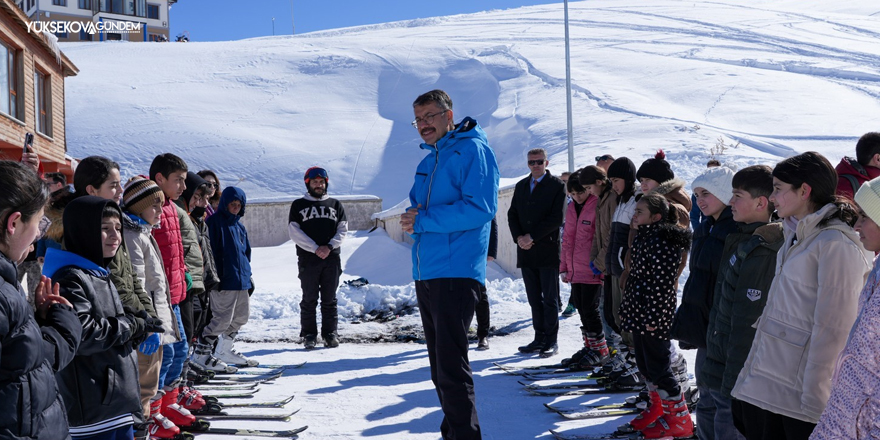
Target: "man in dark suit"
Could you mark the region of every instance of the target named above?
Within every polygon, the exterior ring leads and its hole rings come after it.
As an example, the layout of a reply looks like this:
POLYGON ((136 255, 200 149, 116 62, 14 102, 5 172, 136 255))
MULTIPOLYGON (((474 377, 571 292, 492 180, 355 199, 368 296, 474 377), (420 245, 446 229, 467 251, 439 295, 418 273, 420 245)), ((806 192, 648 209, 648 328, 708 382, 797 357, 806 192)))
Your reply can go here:
POLYGON ((517 183, 508 214, 508 220, 511 233, 517 244, 517 267, 521 269, 531 310, 535 336, 533 342, 518 348, 521 353, 540 353, 541 357, 550 357, 557 353, 559 274, 559 231, 562 224, 565 201, 564 183, 558 178, 553 176, 546 169, 548 162, 545 149, 531 149, 527 155, 530 175, 517 183))

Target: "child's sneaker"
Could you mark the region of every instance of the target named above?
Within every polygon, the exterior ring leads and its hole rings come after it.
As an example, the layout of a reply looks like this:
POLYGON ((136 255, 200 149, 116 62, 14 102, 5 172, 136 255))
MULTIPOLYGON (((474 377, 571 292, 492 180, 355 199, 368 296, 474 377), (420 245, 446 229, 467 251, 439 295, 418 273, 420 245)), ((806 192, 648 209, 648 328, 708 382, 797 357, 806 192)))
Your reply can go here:
POLYGON ((570 303, 569 303, 562 313, 562 316, 566 318, 570 317, 577 313, 577 309, 570 303))

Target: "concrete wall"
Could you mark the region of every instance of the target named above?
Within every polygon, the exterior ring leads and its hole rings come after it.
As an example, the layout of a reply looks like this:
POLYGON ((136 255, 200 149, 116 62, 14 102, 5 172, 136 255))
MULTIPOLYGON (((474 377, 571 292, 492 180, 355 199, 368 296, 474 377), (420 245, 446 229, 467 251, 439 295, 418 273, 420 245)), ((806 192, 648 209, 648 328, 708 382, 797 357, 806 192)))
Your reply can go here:
MULTIPOLYGON (((300 197, 288 197, 266 200, 249 201, 246 207, 246 214, 241 220, 247 229, 250 242, 252 247, 276 246, 289 241, 288 228, 288 221, 291 202, 300 197)), ((367 195, 363 196, 333 196, 341 201, 347 218, 349 230, 369 230, 375 225, 371 218, 373 214, 382 210, 382 200, 374 196, 367 195)))
MULTIPOLYGON (((498 208, 495 219, 498 225, 498 257, 495 262, 503 269, 509 273, 518 277, 522 274, 516 267, 516 245, 512 237, 508 226, 507 213, 510 207, 514 190, 514 186, 499 189, 498 198, 498 208)), ((384 228, 390 237, 398 242, 414 243, 412 238, 401 230, 399 223, 401 210, 390 209, 387 215, 377 216, 378 226, 384 228)))

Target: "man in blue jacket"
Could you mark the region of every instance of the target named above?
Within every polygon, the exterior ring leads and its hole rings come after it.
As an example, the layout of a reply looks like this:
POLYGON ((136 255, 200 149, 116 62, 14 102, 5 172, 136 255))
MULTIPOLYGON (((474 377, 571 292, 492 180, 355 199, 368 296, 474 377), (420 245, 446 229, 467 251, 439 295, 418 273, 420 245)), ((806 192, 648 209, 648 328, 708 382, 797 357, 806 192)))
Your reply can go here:
POLYGON ((473 318, 475 305, 484 282, 491 220, 496 214, 499 173, 494 153, 489 147, 485 133, 470 116, 454 126, 451 99, 443 90, 434 90, 418 97, 413 104, 415 119, 412 123, 424 141, 420 146, 429 152, 418 166, 410 195, 411 207, 401 217, 401 228, 415 239, 412 249, 414 281, 428 350, 432 381, 435 385, 444 415, 440 428, 443 439, 482 439, 475 403, 474 385, 469 363, 467 331, 473 318))

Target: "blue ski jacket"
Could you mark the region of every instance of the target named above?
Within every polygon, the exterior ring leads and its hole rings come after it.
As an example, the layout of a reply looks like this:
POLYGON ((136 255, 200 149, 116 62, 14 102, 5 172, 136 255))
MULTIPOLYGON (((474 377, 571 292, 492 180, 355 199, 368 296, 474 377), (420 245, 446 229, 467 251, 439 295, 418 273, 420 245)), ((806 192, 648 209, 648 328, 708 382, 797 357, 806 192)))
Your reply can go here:
POLYGON ((414 279, 418 281, 442 278, 471 278, 485 284, 486 258, 489 243, 490 223, 496 213, 499 182, 499 171, 495 156, 488 144, 486 135, 474 119, 468 117, 433 145, 422 143, 420 147, 430 152, 418 166, 410 195, 411 207, 418 209, 414 225, 412 254, 414 279))

